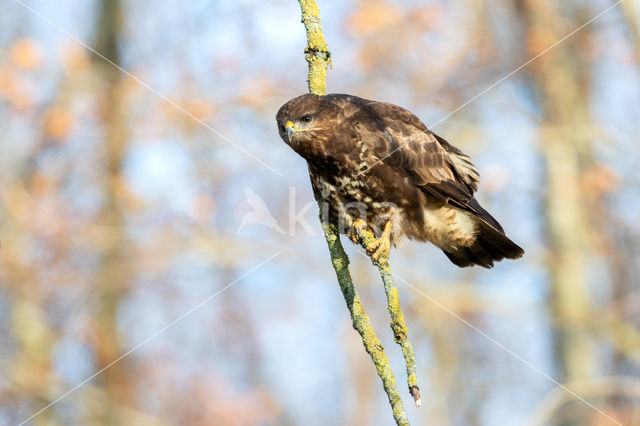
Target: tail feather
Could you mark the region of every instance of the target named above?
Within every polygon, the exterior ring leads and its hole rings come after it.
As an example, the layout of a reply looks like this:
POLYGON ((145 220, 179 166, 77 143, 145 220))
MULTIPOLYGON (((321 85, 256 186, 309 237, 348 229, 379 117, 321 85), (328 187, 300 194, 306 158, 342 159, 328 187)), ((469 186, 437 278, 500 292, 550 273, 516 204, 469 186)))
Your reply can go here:
POLYGON ((524 250, 512 241, 501 231, 481 220, 478 220, 479 232, 475 241, 470 247, 460 247, 454 251, 444 252, 447 257, 457 266, 464 267, 475 265, 479 265, 488 268, 493 267, 495 261, 499 261, 506 258, 511 259, 516 259, 523 256, 524 250))

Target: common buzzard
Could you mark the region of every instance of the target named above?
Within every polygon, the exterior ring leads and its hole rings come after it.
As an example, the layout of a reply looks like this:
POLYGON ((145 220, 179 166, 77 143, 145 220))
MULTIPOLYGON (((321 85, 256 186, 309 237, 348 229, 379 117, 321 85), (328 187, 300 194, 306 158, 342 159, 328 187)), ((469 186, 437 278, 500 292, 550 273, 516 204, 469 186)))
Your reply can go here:
POLYGON ((494 261, 520 258, 525 252, 506 236, 502 227, 473 197, 479 183, 479 174, 467 155, 431 131, 411 112, 393 104, 373 101, 346 94, 332 94, 324 96, 305 94, 289 101, 282 106, 276 116, 280 137, 307 162, 314 193, 328 205, 328 220, 337 225, 341 233, 353 235, 354 228, 365 227, 373 231, 378 241, 369 249, 374 258, 404 236, 421 241, 429 241, 441 249, 452 262, 461 267, 476 265, 491 268, 494 261))

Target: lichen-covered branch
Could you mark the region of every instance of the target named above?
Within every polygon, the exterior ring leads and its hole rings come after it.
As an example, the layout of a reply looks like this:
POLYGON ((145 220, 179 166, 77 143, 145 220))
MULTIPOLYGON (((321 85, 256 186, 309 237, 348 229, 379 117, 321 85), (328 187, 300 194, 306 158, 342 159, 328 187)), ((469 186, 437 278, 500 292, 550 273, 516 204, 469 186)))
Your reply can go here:
MULTIPOLYGON (((397 386, 395 378, 381 344, 370 324, 369 319, 361 303, 352 281, 348 267, 349 260, 341 244, 336 226, 323 220, 322 224, 325 237, 328 245, 333 266, 335 270, 339 284, 349 310, 354 328, 361 336, 365 349, 372 359, 378 374, 382 381, 384 389, 388 397, 396 424, 404 426, 409 424, 397 386)), ((326 206, 320 198, 316 196, 320 209, 320 218, 326 217, 322 213, 326 206)))
MULTIPOLYGON (((327 207, 318 194, 314 194, 319 205, 321 222, 330 253, 332 264, 335 270, 340 287, 351 316, 353 327, 360 334, 366 351, 371 356, 390 403, 396 424, 400 426, 408 426, 409 424, 396 383, 395 378, 381 344, 370 324, 369 319, 361 303, 352 281, 348 267, 349 260, 341 244, 338 231, 335 225, 324 220, 329 216, 323 213, 327 207)), ((322 32, 318 6, 314 0, 299 0, 302 12, 302 21, 306 28, 308 43, 305 53, 305 57, 309 65, 308 82, 310 93, 321 95, 326 94, 326 72, 331 63, 329 51, 322 32)), ((391 280, 391 286, 387 294, 390 310, 392 305, 389 294, 395 294, 393 312, 400 312, 399 322, 404 328, 403 334, 406 341, 406 329, 398 301, 397 293, 391 280)), ((413 377, 415 383, 415 361, 413 367, 413 377)), ((411 346, 407 341, 410 353, 413 353, 411 346)), ((387 288, 387 281, 385 281, 385 291, 387 288)))
MULTIPOLYGON (((421 404, 421 398, 417 381, 415 355, 412 345, 409 340, 408 335, 408 330, 404 320, 404 316, 401 308, 397 289, 394 284, 393 275, 388 261, 389 253, 385 252, 375 259, 371 261, 377 266, 382 278, 387 299, 387 304, 391 319, 391 327, 394 334, 394 341, 401 346, 402 351, 405 361, 409 391, 414 399, 415 404, 419 407, 421 404)), ((375 241, 375 237, 373 233, 365 229, 358 229, 358 242, 365 250, 375 241)))
POLYGON ((299 0, 302 12, 302 21, 306 30, 308 43, 305 52, 305 57, 309 65, 308 80, 309 92, 320 95, 326 94, 326 75, 328 67, 331 66, 330 52, 324 38, 321 26, 321 22, 319 14, 319 8, 315 0, 299 0))

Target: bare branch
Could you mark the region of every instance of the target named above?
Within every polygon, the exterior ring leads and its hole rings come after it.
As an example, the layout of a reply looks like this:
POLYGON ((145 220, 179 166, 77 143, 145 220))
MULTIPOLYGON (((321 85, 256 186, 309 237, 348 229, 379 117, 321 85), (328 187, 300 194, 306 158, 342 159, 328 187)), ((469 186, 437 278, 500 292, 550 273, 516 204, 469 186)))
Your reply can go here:
MULTIPOLYGON (((395 378, 381 344, 369 322, 369 318, 363 308, 352 281, 348 267, 349 260, 341 244, 337 227, 323 219, 329 216, 323 214, 326 205, 319 194, 314 194, 319 205, 321 222, 339 284, 351 316, 354 329, 360 334, 367 353, 371 356, 388 397, 396 424, 404 426, 409 424, 396 383, 395 378)), ((331 63, 329 51, 322 32, 318 6, 314 0, 299 0, 302 12, 302 21, 306 28, 308 44, 304 54, 309 65, 308 82, 310 92, 320 95, 326 94, 326 72, 331 63)), ((419 406, 420 399, 415 372, 415 359, 411 345, 407 338, 407 330, 399 303, 397 292, 393 282, 390 268, 386 259, 378 265, 384 282, 395 339, 401 346, 406 361, 410 392, 419 406)))
MULTIPOLYGON (((391 327, 394 334, 394 339, 397 344, 401 346, 402 351, 405 361, 409 391, 412 396, 417 407, 421 407, 421 398, 417 381, 415 355, 412 345, 409 340, 408 335, 408 330, 404 320, 404 315, 401 308, 397 289, 394 283, 392 271, 388 262, 389 252, 381 254, 377 259, 372 259, 373 264, 376 265, 382 278, 387 299, 387 305, 391 318, 391 327)), ((358 243, 366 250, 372 243, 376 241, 374 234, 368 230, 364 229, 358 229, 358 243)))

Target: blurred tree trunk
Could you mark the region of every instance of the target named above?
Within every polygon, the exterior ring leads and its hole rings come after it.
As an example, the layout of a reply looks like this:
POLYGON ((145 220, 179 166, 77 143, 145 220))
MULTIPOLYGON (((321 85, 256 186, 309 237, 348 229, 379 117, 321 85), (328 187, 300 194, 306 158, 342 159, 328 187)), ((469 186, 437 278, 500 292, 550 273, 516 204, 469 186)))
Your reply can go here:
MULTIPOLYGON (((13 403, 20 407, 19 401, 29 401, 24 412, 17 410, 21 417, 11 419, 16 423, 24 420, 51 402, 55 396, 52 392, 52 385, 55 381, 51 362, 52 350, 55 340, 54 334, 47 321, 47 316, 37 280, 16 252, 3 247, 3 274, 9 283, 20 283, 20 286, 13 289, 11 297, 11 330, 12 338, 17 344, 16 354, 7 365, 3 374, 11 383, 11 387, 17 391, 13 403)), ((62 424, 57 416, 55 410, 46 410, 32 421, 34 425, 55 425, 62 424)), ((29 238, 23 234, 17 238, 29 238)))
MULTIPOLYGON (((584 130, 589 119, 588 102, 579 83, 580 77, 575 70, 582 69, 584 64, 578 66, 579 58, 572 54, 571 45, 577 40, 573 38, 563 42, 531 64, 529 69, 533 76, 534 85, 543 119, 540 148, 546 165, 547 195, 545 208, 548 241, 550 245, 549 268, 551 283, 551 308, 554 326, 554 338, 559 376, 566 380, 582 379, 592 375, 595 362, 593 349, 584 326, 589 320, 591 312, 591 303, 586 275, 588 265, 590 228, 586 206, 581 189, 581 170, 589 156, 589 137, 584 130)), ((524 0, 520 4, 527 30, 527 41, 530 55, 537 55, 574 28, 569 27, 559 30, 564 22, 554 2, 547 0, 524 0)))
MULTIPOLYGON (((105 168, 104 179, 101 183, 104 200, 98 221, 108 234, 101 250, 101 261, 100 270, 96 272, 95 285, 96 293, 100 299, 100 306, 96 319, 96 346, 97 369, 103 369, 122 354, 121 336, 118 330, 118 310, 127 292, 130 263, 126 256, 124 243, 126 238, 124 207, 120 196, 122 163, 124 159, 127 140, 125 105, 125 93, 122 74, 116 67, 95 56, 97 77, 102 83, 99 106, 103 125, 104 143, 102 156, 105 168)), ((97 415, 95 421, 107 425, 124 424, 124 419, 119 418, 119 406, 123 404, 131 404, 132 391, 126 370, 127 360, 123 359, 106 370, 100 377, 104 381, 105 399, 100 405, 101 412, 97 415)), ((119 64, 120 60, 117 43, 120 30, 121 6, 119 0, 102 0, 99 14, 95 49, 115 64, 119 64)))
MULTIPOLYGON (((37 167, 27 159, 38 159, 46 149, 46 144, 39 142, 24 156, 14 155, 9 151, 3 153, 0 177, 2 188, 0 202, 0 292, 7 295, 7 335, 1 335, 0 353, 8 358, 8 362, 0 364, 3 378, 9 385, 10 391, 0 390, 0 407, 7 408, 5 420, 13 424, 26 420, 58 397, 56 385, 59 379, 54 369, 52 359, 59 330, 51 323, 49 309, 51 292, 42 272, 50 265, 44 264, 39 268, 33 268, 24 245, 30 245, 50 248, 48 239, 37 228, 30 213, 39 204, 41 194, 37 189, 43 178, 37 167)), ((30 425, 63 425, 60 414, 54 409, 47 409, 31 420, 30 425)), ((10 108, 1 112, 8 118, 2 122, 11 120, 10 108)), ((42 141, 47 136, 41 134, 42 141)))
POLYGON ((638 7, 637 2, 623 1, 621 5, 623 12, 623 17, 625 18, 630 35, 633 42, 635 56, 635 60, 640 63, 640 23, 639 25, 640 14, 638 11, 638 7))

